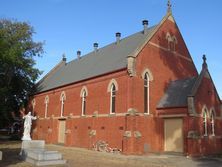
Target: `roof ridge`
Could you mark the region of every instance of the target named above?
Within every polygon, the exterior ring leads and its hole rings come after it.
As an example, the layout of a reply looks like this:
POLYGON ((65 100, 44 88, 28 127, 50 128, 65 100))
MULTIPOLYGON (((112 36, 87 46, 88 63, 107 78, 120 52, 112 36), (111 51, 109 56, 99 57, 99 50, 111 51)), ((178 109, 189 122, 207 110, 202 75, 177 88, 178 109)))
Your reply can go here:
MULTIPOLYGON (((93 51, 91 51, 83 55, 79 58, 76 58, 66 63, 67 64, 68 64, 72 62, 74 62, 80 60, 85 57, 88 56, 89 56, 93 53, 95 52, 93 51)), ((127 36, 121 39, 120 38, 120 42, 124 40, 126 40, 131 37, 135 35, 140 33, 143 34, 143 30, 141 31, 139 31, 130 35, 127 36)), ((98 52, 101 50, 114 44, 116 44, 115 40, 114 42, 112 42, 108 44, 103 46, 104 47, 98 48, 98 49, 97 53, 98 52)), ((150 31, 157 27, 159 25, 157 24, 155 25, 154 25, 148 28, 147 30, 150 31)), ((149 36, 149 33, 145 34, 143 35, 149 36)))
POLYGON ((179 79, 173 80, 170 82, 183 81, 190 79, 198 78, 198 76, 190 76, 190 77, 179 79))

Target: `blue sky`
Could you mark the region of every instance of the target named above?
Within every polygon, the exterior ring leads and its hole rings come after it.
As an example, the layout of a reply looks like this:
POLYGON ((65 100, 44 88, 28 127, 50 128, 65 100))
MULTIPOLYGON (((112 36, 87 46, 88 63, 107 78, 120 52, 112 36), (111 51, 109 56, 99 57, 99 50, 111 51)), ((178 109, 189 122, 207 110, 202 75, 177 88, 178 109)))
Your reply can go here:
MULTIPOLYGON (((0 18, 15 19, 19 21, 27 21, 33 26, 36 33, 34 36, 34 41, 45 41, 44 49, 45 53, 42 58, 36 58, 36 67, 44 71, 42 77, 61 60, 63 52, 65 53, 68 61, 75 59, 77 50, 81 50, 83 55, 93 50, 93 42, 98 42, 100 47, 115 41, 115 33, 118 31, 122 33, 123 38, 142 29, 141 21, 145 19, 149 20, 149 24, 153 25, 158 23, 166 13, 167 7, 166 8, 167 0, 0 0, 0 18)), ((222 67, 221 63, 222 61, 222 0, 207 1, 199 0, 171 0, 173 13, 175 19, 178 25, 197 68, 200 72, 202 63, 202 55, 206 53, 207 59, 208 67, 219 94, 222 99, 222 79, 221 75, 222 67)))

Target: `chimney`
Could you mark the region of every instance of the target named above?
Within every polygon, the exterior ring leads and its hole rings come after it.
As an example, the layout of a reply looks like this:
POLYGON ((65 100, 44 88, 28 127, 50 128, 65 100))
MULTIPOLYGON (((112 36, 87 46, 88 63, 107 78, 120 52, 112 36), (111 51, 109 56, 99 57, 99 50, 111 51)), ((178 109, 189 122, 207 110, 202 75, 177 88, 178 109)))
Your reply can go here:
POLYGON ((66 57, 64 52, 62 56, 62 61, 66 62, 66 57))
POLYGON ((144 27, 143 33, 146 34, 147 34, 148 24, 148 20, 143 20, 142 23, 144 27))
POLYGON ((98 43, 94 43, 93 45, 94 47, 94 51, 97 52, 98 50, 98 43))
POLYGON ((117 45, 120 41, 121 34, 122 33, 118 32, 116 34, 116 43, 117 45))
POLYGON ((80 59, 81 57, 81 51, 78 50, 77 53, 77 58, 80 59))

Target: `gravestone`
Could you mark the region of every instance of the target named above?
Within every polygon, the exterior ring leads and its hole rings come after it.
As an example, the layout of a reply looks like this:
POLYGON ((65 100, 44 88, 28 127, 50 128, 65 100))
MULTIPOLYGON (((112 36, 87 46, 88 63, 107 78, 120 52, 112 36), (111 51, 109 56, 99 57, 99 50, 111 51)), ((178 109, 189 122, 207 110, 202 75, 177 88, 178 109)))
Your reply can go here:
POLYGON ((0 151, 0 160, 2 160, 2 151, 0 151))

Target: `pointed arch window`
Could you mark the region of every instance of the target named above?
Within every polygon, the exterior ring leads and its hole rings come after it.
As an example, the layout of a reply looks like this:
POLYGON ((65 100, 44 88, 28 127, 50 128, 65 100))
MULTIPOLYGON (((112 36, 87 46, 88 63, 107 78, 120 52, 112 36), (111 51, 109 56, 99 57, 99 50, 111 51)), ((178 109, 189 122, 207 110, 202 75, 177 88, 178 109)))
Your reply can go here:
POLYGON ((63 117, 64 115, 64 105, 66 98, 66 97, 64 90, 61 94, 60 98, 61 104, 61 111, 60 114, 61 112, 60 116, 63 117))
POLYGON ((215 115, 212 109, 210 117, 211 123, 211 132, 212 136, 215 136, 215 115))
POLYGON ((86 90, 83 90, 82 93, 81 98, 82 96, 82 115, 81 113, 82 116, 86 115, 86 97, 87 93, 86 95, 86 90))
POLYGON ((150 81, 148 73, 146 72, 144 76, 144 113, 149 114, 149 83, 150 81))
POLYGON ((48 94, 45 98, 45 102, 44 100, 45 104, 45 118, 47 118, 48 110, 49 98, 48 94))
POLYGON ((166 34, 166 39, 168 43, 168 50, 171 51, 176 51, 176 44, 178 43, 177 39, 175 35, 171 35, 168 31, 166 34))
POLYGON ((207 111, 208 110, 204 109, 203 116, 203 124, 204 132, 204 136, 207 136, 208 135, 207 128, 207 111))
POLYGON ((110 96, 110 113, 112 114, 116 112, 116 87, 114 83, 111 85, 110 96))
POLYGON ((114 79, 112 79, 109 83, 108 85, 107 92, 111 93, 110 94, 110 114, 115 114, 116 112, 116 94, 118 90, 118 84, 116 80, 114 79))
POLYGON ((176 51, 176 45, 178 42, 177 43, 177 39, 174 35, 172 38, 173 48, 172 47, 173 51, 176 51))
POLYGON ((35 97, 32 101, 32 115, 34 115, 36 103, 35 97))

